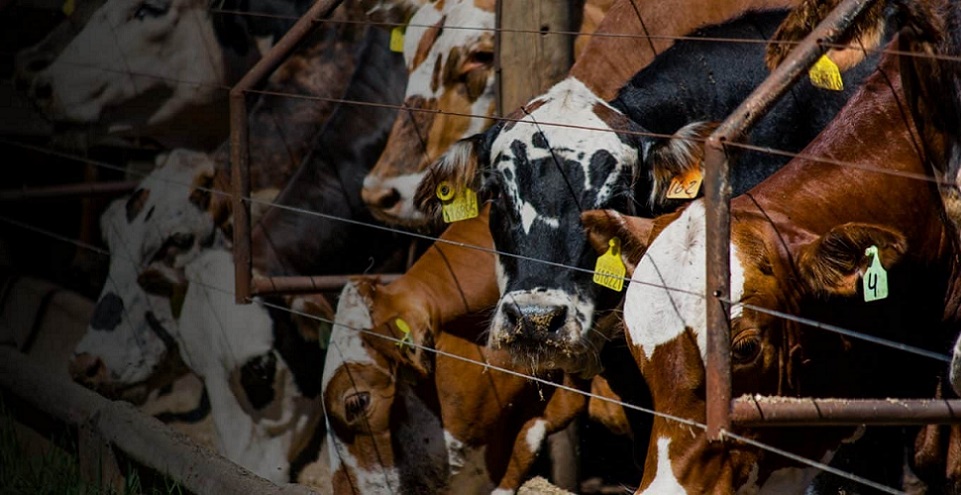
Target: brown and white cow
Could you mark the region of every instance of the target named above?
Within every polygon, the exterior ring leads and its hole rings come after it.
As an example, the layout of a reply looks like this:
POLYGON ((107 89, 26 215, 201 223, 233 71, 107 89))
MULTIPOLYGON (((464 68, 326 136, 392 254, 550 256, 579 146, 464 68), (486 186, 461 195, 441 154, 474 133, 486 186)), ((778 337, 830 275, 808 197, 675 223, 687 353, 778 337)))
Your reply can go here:
MULTIPOLYGON (((474 318, 454 318, 471 312, 475 315, 487 306, 471 307, 466 300, 493 302, 497 298, 494 289, 458 275, 470 271, 468 256, 454 256, 459 251, 472 252, 470 259, 491 255, 451 243, 484 243, 486 215, 467 221, 471 236, 447 235, 420 258, 400 280, 384 285, 368 279, 356 279, 341 292, 335 325, 324 368, 323 392, 328 421, 328 447, 335 493, 513 493, 524 480, 547 435, 561 429, 585 409, 586 397, 569 391, 539 386, 529 380, 444 355, 434 356, 414 335, 408 346, 378 337, 403 338, 402 328, 406 323, 437 328, 430 346, 437 351, 495 366, 509 367, 509 356, 476 343, 483 326, 474 318), (416 301, 434 301, 430 310, 424 311, 422 305, 403 307, 416 301), (395 321, 402 314, 405 324, 395 321)), ((561 380, 556 372, 552 380, 561 380)))
MULTIPOLYGON (((961 72, 954 59, 961 51, 961 4, 938 2, 937 15, 908 15, 914 22, 900 33, 897 50, 949 55, 948 61, 887 55, 879 69, 817 140, 797 160, 731 203, 731 281, 730 308, 734 394, 854 397, 935 397, 935 384, 947 371, 939 361, 881 347, 776 316, 772 311, 814 320, 946 354, 958 332, 961 307, 957 283, 959 238, 940 190, 925 178, 941 177, 957 163, 961 72), (874 261, 888 270, 888 298, 866 303, 863 276, 874 261), (876 246, 876 257, 865 252, 876 246)), ((633 354, 651 389, 656 410, 703 424, 705 418, 706 305, 718 303, 705 296, 705 206, 696 200, 654 238, 637 266, 626 296, 624 319, 633 354)), ((731 438, 720 444, 707 441, 704 431, 657 416, 639 493, 802 493, 817 470, 731 438)), ((770 429, 736 430, 739 435, 818 461, 826 461, 854 429, 770 429)), ((881 469, 873 475, 897 482, 899 472, 881 469)), ((951 198, 953 186, 944 186, 951 198)))

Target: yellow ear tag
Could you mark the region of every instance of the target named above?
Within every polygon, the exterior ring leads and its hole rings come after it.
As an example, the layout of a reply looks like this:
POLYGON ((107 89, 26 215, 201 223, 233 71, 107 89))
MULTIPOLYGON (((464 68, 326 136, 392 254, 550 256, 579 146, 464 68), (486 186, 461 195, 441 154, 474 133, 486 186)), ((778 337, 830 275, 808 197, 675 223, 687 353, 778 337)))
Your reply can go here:
POLYGON ((809 71, 809 77, 813 85, 822 88, 837 91, 844 90, 843 81, 838 66, 825 54, 819 59, 809 71))
POLYGON ((864 297, 865 301, 869 302, 886 298, 888 294, 887 274, 880 261, 877 246, 871 246, 865 250, 865 256, 872 256, 872 262, 862 278, 864 297))
POLYGON ((618 291, 622 291, 626 268, 621 258, 621 246, 619 238, 615 237, 609 240, 609 249, 603 255, 599 256, 595 267, 593 281, 597 284, 618 291))
POLYGON ((676 176, 671 181, 666 197, 669 199, 692 199, 696 197, 699 191, 703 178, 703 174, 699 168, 694 168, 682 175, 676 176))
POLYGON ((405 31, 405 27, 398 26, 392 29, 389 43, 389 47, 391 51, 396 52, 403 52, 404 47, 405 31))
POLYGON ((439 184, 436 190, 436 194, 442 203, 442 209, 443 219, 445 223, 451 223, 476 217, 478 216, 478 207, 476 193, 469 188, 465 188, 459 195, 447 181, 439 184))
POLYGON ((70 17, 75 10, 75 0, 65 0, 65 1, 62 7, 62 11, 66 16, 70 17))
POLYGON ((402 349, 405 345, 412 346, 413 341, 411 335, 411 330, 408 324, 404 320, 400 318, 396 318, 394 322, 397 328, 403 333, 403 337, 400 341, 396 343, 396 346, 402 349))

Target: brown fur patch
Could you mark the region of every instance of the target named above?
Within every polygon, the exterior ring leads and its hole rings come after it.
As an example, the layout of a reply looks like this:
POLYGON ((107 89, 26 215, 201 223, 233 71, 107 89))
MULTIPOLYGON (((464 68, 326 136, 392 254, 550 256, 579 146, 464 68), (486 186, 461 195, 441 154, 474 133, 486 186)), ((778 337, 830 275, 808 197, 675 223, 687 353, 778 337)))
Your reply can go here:
POLYGON ((425 31, 419 42, 413 58, 411 68, 415 68, 424 62, 432 47, 442 32, 443 26, 446 21, 446 16, 443 16, 436 24, 425 31))
POLYGON ((670 139, 660 139, 652 144, 641 168, 650 171, 653 184, 651 195, 648 201, 650 205, 661 205, 667 202, 667 193, 672 179, 693 170, 703 170, 704 148, 704 142, 717 127, 718 123, 714 122, 695 122, 680 128, 670 139))

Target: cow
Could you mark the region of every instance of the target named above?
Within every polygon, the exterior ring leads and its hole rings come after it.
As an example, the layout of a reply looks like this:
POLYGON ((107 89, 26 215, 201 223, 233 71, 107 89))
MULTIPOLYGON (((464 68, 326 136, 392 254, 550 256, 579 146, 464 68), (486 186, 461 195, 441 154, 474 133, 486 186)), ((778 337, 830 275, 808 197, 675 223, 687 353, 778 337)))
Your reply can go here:
MULTIPOLYGON (((400 113, 383 155, 364 182, 363 199, 376 217, 384 222, 414 229, 440 230, 436 224, 413 205, 414 191, 428 165, 459 139, 486 129, 494 122, 494 1, 476 2, 461 0, 423 7, 411 21, 405 40, 405 57, 412 75, 404 102, 409 111, 400 113), (459 25, 470 25, 470 30, 450 28, 459 25)), ((795 0, 710 1, 688 0, 682 3, 644 2, 621 0, 611 5, 607 0, 585 1, 581 35, 577 39, 577 57, 570 73, 602 98, 609 99, 640 69, 673 43, 672 36, 682 35, 702 25, 721 22, 745 10, 764 7, 783 7, 793 4, 795 0), (652 38, 639 49, 636 36, 660 36, 652 38), (592 25, 602 13, 605 18, 595 30, 592 25), (679 11, 686 11, 684 16, 675 15, 679 11)))
POLYGON ((186 367, 202 379, 210 404, 210 412, 216 435, 215 444, 221 454, 258 475, 273 481, 284 483, 299 480, 299 470, 305 463, 316 460, 323 435, 323 412, 319 394, 319 381, 312 368, 324 358, 318 342, 304 339, 296 318, 277 301, 257 301, 253 304, 237 306, 233 300, 234 264, 232 253, 222 246, 213 246, 204 250, 184 268, 182 277, 148 270, 144 275, 147 292, 176 296, 165 299, 176 319, 176 328, 170 334, 186 367))
MULTIPOLYGON (((486 132, 458 142, 430 168, 418 190, 416 202, 429 211, 439 210, 436 190, 445 181, 455 192, 469 187, 493 199, 490 226, 497 252, 496 279, 502 296, 492 319, 489 342, 493 347, 509 347, 516 358, 575 373, 594 365, 595 349, 606 336, 591 329, 596 315, 605 313, 619 301, 620 293, 594 284, 591 275, 597 259, 581 227, 579 214, 585 209, 608 208, 649 217, 675 209, 682 201, 665 197, 672 178, 700 170, 697 141, 709 135, 714 121, 725 118, 767 76, 762 43, 701 43, 695 38, 767 40, 785 16, 785 10, 751 12, 726 23, 701 29, 669 48, 637 75, 610 104, 600 99, 576 78, 567 78, 486 132), (557 273, 556 265, 579 268, 557 273)), ((848 71, 844 91, 825 91, 804 80, 763 119, 747 139, 751 144, 798 152, 834 115, 877 61, 876 56, 848 71)), ((733 187, 740 193, 785 163, 788 157, 748 151, 739 156, 732 173, 733 187)))
MULTIPOLYGON (((961 5, 953 1, 896 2, 905 25, 889 48, 901 53, 929 53, 943 58, 884 56, 878 68, 824 132, 784 168, 731 202, 731 293, 720 296, 730 314, 733 394, 833 397, 935 397, 935 385, 949 372, 937 359, 913 355, 811 327, 798 317, 940 353, 948 353, 959 329, 958 268, 959 232, 950 208, 958 186, 950 178, 959 154, 961 95, 957 90, 961 74, 956 58, 961 52, 961 5), (877 263, 887 271, 887 298, 870 301, 876 287, 863 283, 877 263)), ((706 305, 718 303, 705 295, 705 204, 697 199, 660 230, 644 227, 635 236, 647 249, 637 263, 624 301, 624 322, 635 359, 651 391, 657 411, 704 424, 706 305)), ((807 429, 738 429, 724 442, 709 442, 704 431, 656 416, 639 493, 802 493, 815 470, 756 446, 768 444, 823 463, 855 428, 825 428, 812 435, 807 429)), ((957 490, 956 460, 937 473, 952 492, 957 490)), ((872 474, 888 484, 898 483, 899 472, 879 469, 872 474)), ((920 438, 919 449, 932 440, 920 438)))
POLYGON ((37 72, 39 63, 34 65, 28 93, 31 99, 49 120, 70 125, 94 126, 97 130, 115 135, 149 137, 166 147, 182 146, 206 150, 222 142, 227 133, 226 105, 228 87, 240 78, 259 58, 261 50, 276 41, 310 5, 306 0, 238 2, 222 2, 219 11, 211 11, 207 2, 195 0, 107 0, 90 18, 83 28, 54 58, 33 59, 50 65, 37 72), (265 15, 244 15, 250 11, 265 15))
MULTIPOLYGON (((478 308, 464 307, 466 299, 495 301, 496 292, 480 287, 480 294, 470 294, 476 289, 458 273, 470 267, 448 264, 458 250, 472 251, 455 244, 484 242, 486 214, 468 221, 470 236, 450 235, 434 245, 398 280, 387 285, 370 278, 355 278, 342 291, 323 373, 323 398, 329 426, 327 440, 334 493, 512 493, 523 483, 547 435, 564 427, 586 408, 586 397, 567 389, 540 388, 528 379, 478 365, 508 366, 508 355, 478 344, 478 308), (407 323, 395 320, 400 313, 414 325, 437 325, 443 328, 428 347, 400 341, 407 323), (417 307, 394 307, 392 302, 438 301, 444 302, 428 313, 417 307), (455 318, 473 312, 474 318, 455 318), (434 356, 431 349, 447 354, 434 356)), ((586 388, 586 381, 568 377, 563 382, 570 387, 586 388)), ((556 372, 551 378, 561 380, 556 372)))
MULTIPOLYGON (((226 195, 229 171, 225 152, 214 156, 178 148, 159 158, 157 166, 126 201, 117 201, 101 217, 101 229, 111 256, 107 280, 101 292, 88 332, 78 345, 72 368, 78 381, 99 390, 108 390, 119 384, 126 388, 149 376, 167 352, 156 336, 174 324, 169 316, 164 316, 164 304, 152 303, 154 296, 144 293, 137 280, 147 266, 157 262, 179 269, 217 238, 229 237, 230 203, 226 195)), ((311 128, 317 135, 325 129, 324 122, 312 120, 332 111, 325 101, 292 98, 278 101, 263 99, 250 111, 248 123, 259 146, 252 146, 251 183, 256 197, 272 199, 291 178, 290 159, 306 155, 316 136, 306 135, 311 128), (301 124, 289 134, 278 133, 277 116, 301 124)), ((369 29, 360 41, 349 27, 342 35, 328 41, 323 35, 287 60, 271 79, 268 91, 274 86, 304 93, 323 90, 315 85, 327 82, 327 88, 334 90, 334 78, 325 80, 318 77, 330 74, 330 64, 364 68, 352 78, 383 77, 383 67, 368 61, 387 52, 383 30, 369 29), (314 48, 327 46, 329 50, 316 53, 314 48)))

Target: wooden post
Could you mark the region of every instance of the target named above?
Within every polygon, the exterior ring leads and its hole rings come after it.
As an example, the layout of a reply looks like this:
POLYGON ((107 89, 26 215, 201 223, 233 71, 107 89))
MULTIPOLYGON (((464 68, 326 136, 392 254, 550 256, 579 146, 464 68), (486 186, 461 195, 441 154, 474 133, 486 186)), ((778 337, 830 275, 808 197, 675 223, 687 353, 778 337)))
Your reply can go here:
POLYGON ((89 422, 85 422, 78 427, 78 453, 81 476, 89 483, 102 488, 108 492, 123 493, 125 486, 125 478, 119 467, 112 446, 97 432, 89 422))
POLYGON ((573 62, 573 45, 582 13, 583 0, 498 0, 497 5, 497 64, 498 116, 507 115, 534 97, 543 93, 555 83, 564 78, 573 62))

